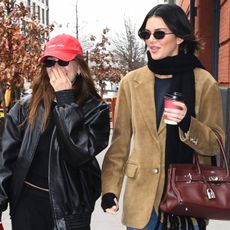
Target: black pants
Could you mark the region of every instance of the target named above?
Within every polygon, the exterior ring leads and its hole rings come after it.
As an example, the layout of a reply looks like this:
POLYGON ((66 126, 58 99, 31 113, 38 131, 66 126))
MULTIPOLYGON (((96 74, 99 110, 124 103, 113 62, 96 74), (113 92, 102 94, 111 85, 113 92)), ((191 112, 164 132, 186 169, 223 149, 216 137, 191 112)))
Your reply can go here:
MULTIPOLYGON (((53 219, 51 212, 50 201, 48 192, 42 191, 25 184, 20 198, 13 216, 12 217, 12 230, 54 230, 54 226, 53 219)), ((90 226, 74 229, 72 228, 67 230, 90 230, 90 226)))
POLYGON ((52 219, 51 210, 49 196, 48 192, 42 191, 39 190, 28 185, 24 185, 24 188, 19 201, 16 209, 13 216, 12 217, 12 230, 54 230, 53 217, 52 219))

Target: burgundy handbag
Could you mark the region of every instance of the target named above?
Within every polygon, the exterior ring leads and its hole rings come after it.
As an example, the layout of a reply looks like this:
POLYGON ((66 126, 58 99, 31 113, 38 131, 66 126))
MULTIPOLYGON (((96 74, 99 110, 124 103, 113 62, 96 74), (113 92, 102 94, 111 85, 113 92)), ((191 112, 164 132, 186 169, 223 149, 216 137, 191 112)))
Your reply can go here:
POLYGON ((213 166, 200 164, 198 158, 197 153, 194 153, 195 159, 193 164, 173 164, 169 166, 168 173, 168 178, 166 190, 163 196, 160 204, 160 208, 163 212, 181 216, 186 216, 209 219, 224 220, 230 220, 230 180, 229 171, 226 154, 221 140, 218 133, 214 132, 216 136, 218 144, 220 148, 221 155, 223 160, 221 166, 213 166))

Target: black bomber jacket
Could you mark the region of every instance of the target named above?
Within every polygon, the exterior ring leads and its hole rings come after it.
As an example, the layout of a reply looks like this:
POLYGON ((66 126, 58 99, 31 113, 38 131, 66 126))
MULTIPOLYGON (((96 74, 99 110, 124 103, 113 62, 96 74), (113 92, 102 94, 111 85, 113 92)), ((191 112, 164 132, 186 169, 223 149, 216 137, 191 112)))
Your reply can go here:
MULTIPOLYGON (((74 102, 74 98, 71 90, 65 90, 56 93, 57 104, 53 108, 55 126, 52 135, 50 145, 48 177, 50 199, 52 212, 55 224, 55 229, 60 230, 64 230, 81 228, 89 225, 92 212, 96 201, 100 195, 101 189, 101 174, 99 166, 95 156, 103 150, 108 144, 110 128, 109 113, 109 109, 107 104, 90 96, 81 106, 74 102)), ((40 134, 40 126, 44 109, 43 104, 39 108, 38 115, 33 129, 28 125, 21 125, 27 115, 29 98, 26 98, 16 103, 10 110, 6 119, 2 139, 2 149, 0 153, 0 212, 6 210, 8 202, 10 206, 10 214, 13 218, 15 208, 36 149, 40 134)))

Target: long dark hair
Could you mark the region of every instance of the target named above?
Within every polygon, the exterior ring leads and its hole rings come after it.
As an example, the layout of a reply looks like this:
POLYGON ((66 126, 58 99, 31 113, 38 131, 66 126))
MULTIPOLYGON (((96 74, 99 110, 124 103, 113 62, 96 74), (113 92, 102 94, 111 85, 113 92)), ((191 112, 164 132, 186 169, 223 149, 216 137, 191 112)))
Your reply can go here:
MULTIPOLYGON (((44 105, 45 111, 43 117, 41 130, 44 131, 46 127, 51 109, 52 102, 55 97, 54 90, 49 81, 48 74, 46 68, 42 63, 41 70, 41 74, 34 80, 32 90, 32 97, 31 101, 29 105, 29 115, 27 119, 28 123, 33 126, 35 122, 37 115, 38 109, 42 102, 44 105)), ((80 69, 81 74, 77 76, 77 79, 72 87, 77 91, 76 98, 76 102, 80 105, 85 101, 88 96, 91 96, 99 100, 103 100, 102 99, 97 92, 94 83, 88 65, 82 57, 78 55, 75 59, 80 69)))
POLYGON ((201 45, 200 41, 197 40, 195 36, 194 31, 185 13, 182 8, 175 4, 160 4, 152 8, 146 16, 139 30, 139 32, 145 29, 147 21, 151 16, 161 17, 165 23, 171 31, 171 32, 175 34, 175 36, 182 38, 184 41, 180 44, 179 49, 179 53, 183 53, 194 54, 195 52, 196 51, 200 49, 201 45))

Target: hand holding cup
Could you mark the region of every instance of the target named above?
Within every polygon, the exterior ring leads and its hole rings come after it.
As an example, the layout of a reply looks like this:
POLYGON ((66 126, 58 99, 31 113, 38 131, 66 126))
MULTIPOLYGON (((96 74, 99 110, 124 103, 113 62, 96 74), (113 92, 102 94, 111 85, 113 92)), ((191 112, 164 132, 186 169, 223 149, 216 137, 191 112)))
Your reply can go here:
POLYGON ((184 103, 184 99, 182 94, 178 92, 170 92, 172 93, 167 93, 164 98, 164 120, 166 124, 175 125, 177 125, 184 117, 186 115, 187 109, 186 105, 184 103))

